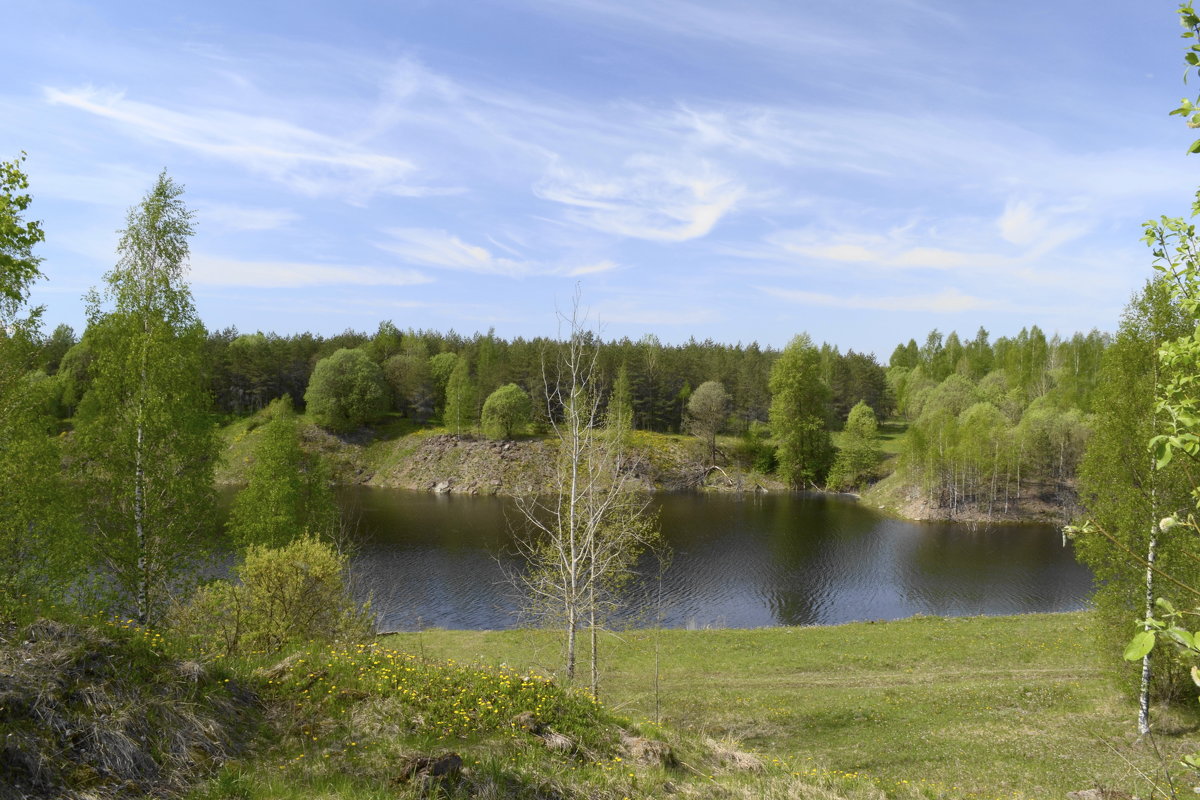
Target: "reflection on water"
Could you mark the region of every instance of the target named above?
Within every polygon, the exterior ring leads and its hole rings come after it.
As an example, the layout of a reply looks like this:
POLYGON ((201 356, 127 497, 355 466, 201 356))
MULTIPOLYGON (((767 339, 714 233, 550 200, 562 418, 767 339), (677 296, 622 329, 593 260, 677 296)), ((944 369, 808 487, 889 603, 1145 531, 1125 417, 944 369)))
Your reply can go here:
MULTIPOLYGON (((625 619, 628 624, 745 627, 822 624, 871 619, 894 619, 918 614, 963 615, 1075 610, 1084 607, 1091 590, 1091 574, 1076 562, 1056 530, 1048 526, 995 526, 973 530, 963 525, 910 523, 886 519, 852 501, 835 497, 784 495, 757 496, 661 495, 653 500, 661 513, 662 530, 674 554, 660 580, 648 559, 641 564, 643 575, 629 590, 633 609, 625 619)), ((355 563, 361 587, 370 592, 383 630, 429 627, 494 629, 515 627, 517 605, 504 575, 520 566, 512 554, 512 528, 520 528, 520 516, 510 502, 503 499, 420 494, 393 490, 361 488, 346 491, 345 500, 357 508, 365 541, 355 563)))

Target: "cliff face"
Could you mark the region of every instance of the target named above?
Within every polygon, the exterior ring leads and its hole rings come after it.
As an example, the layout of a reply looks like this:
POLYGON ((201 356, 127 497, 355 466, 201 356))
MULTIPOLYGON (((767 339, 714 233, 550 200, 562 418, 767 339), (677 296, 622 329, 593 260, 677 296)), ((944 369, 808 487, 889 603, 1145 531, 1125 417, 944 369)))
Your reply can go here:
POLYGON ((555 447, 554 442, 539 440, 505 441, 480 440, 453 434, 425 436, 416 447, 389 461, 365 481, 369 485, 440 493, 495 494, 512 495, 547 486, 553 481, 555 447))
MULTIPOLYGON (((533 491, 553 488, 558 442, 550 437, 528 437, 498 442, 474 436, 419 430, 396 436, 385 430, 362 429, 347 435, 333 435, 312 424, 302 428, 303 447, 320 452, 331 468, 336 483, 347 485, 356 484, 421 491, 492 495, 512 495, 533 491)), ((696 437, 636 431, 631 434, 627 458, 627 475, 644 491, 779 491, 787 488, 772 477, 751 473, 720 457, 716 466, 707 463, 703 445, 696 437)), ((216 477, 220 484, 241 484, 253 455, 258 428, 245 419, 228 426, 223 433, 227 443, 226 455, 216 477)))

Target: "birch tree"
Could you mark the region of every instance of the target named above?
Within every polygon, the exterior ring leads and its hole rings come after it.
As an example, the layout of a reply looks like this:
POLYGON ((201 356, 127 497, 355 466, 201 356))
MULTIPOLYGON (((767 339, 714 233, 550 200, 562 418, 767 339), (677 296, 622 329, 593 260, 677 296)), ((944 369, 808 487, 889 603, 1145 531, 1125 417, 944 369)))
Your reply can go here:
MULTIPOLYGON (((1156 595, 1174 596, 1173 586, 1155 587, 1153 564, 1187 581, 1200 579, 1196 564, 1187 555, 1192 546, 1191 535, 1182 528, 1160 533, 1158 521, 1188 503, 1189 481, 1180 463, 1157 469, 1145 442, 1168 429, 1168 419, 1156 411, 1156 396, 1165 380, 1156 352, 1162 344, 1188 333, 1188 321, 1165 280, 1149 282, 1126 310, 1114 341, 1102 358, 1094 435, 1086 450, 1080 472, 1080 498, 1091 520, 1109 535, 1079 537, 1076 547, 1078 557, 1092 569, 1099 583, 1095 596, 1098 642, 1115 662, 1128 641, 1128 620, 1152 614, 1156 595), (1137 553, 1138 560, 1130 560, 1129 552, 1137 553)), ((1121 675, 1127 690, 1136 685, 1139 698, 1139 731, 1148 732, 1152 683, 1169 694, 1188 684, 1187 668, 1165 648, 1156 653, 1146 653, 1139 672, 1121 675), (1161 662, 1154 671, 1152 660, 1161 662)))
POLYGON ((80 405, 75 440, 77 469, 85 489, 86 515, 96 559, 106 566, 117 587, 134 605, 139 622, 152 623, 161 615, 170 588, 198 557, 198 546, 212 527, 214 507, 213 470, 218 448, 204 385, 203 352, 206 333, 198 317, 185 279, 193 214, 182 201, 183 188, 163 172, 141 202, 130 210, 118 246, 119 262, 105 277, 104 294, 93 291, 89 300, 89 322, 93 333, 92 384, 80 405))
MULTIPOLYGON (((570 333, 553 363, 543 366, 548 419, 559 444, 553 485, 546 492, 533 488, 517 501, 527 534, 517 542, 528 568, 517 578, 534 616, 561 625, 565 637, 564 674, 570 682, 576 675, 579 631, 586 628, 590 639, 591 692, 599 694, 598 633, 620 587, 632 574, 636 559, 645 547, 655 544, 658 533, 655 519, 647 511, 647 497, 637 494, 626 470, 622 431, 604 430, 597 371, 598 343, 583 326, 577 297, 571 317, 564 320, 570 333)), ((623 415, 613 415, 617 427, 625 424, 623 415)))

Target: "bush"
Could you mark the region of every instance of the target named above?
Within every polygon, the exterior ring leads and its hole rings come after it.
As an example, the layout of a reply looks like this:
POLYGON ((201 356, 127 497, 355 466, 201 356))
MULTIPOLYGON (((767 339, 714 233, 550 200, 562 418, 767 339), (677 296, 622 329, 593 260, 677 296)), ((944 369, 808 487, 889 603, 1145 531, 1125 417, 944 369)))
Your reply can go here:
POLYGON ((510 383, 497 389, 485 401, 482 412, 482 425, 485 435, 492 439, 507 439, 526 430, 532 415, 532 403, 528 394, 518 385, 510 383))
POLYGON ((250 546, 244 562, 234 570, 241 582, 217 581, 198 589, 188 604, 175 611, 173 622, 179 634, 190 643, 195 651, 208 655, 230 656, 247 652, 277 652, 290 644, 302 642, 364 639, 374 629, 368 605, 356 605, 343 581, 348 559, 314 537, 305 536, 283 547, 250 546))
POLYGON ((769 442, 770 434, 769 427, 758 421, 753 421, 733 448, 734 457, 742 466, 764 475, 774 472, 777 466, 777 451, 775 446, 769 442))
POLYGON ((308 412, 318 424, 332 431, 346 431, 381 418, 389 409, 389 393, 382 370, 361 350, 340 349, 316 364, 304 397, 308 412))

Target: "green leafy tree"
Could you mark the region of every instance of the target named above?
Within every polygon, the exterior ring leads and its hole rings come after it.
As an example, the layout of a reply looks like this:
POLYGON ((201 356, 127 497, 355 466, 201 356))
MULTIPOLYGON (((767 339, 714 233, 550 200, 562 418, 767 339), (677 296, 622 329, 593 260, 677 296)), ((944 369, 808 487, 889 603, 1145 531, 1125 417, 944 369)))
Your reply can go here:
POLYGON ((532 415, 532 402, 525 390, 515 384, 510 383, 495 390, 485 401, 482 412, 482 427, 485 435, 492 439, 509 439, 527 429, 532 415))
POLYGON ((299 422, 291 406, 290 398, 286 396, 273 402, 266 412, 271 419, 250 434, 257 437, 246 486, 238 492, 233 501, 227 527, 231 539, 243 550, 253 544, 276 548, 286 545, 305 532, 327 538, 336 534, 340 517, 327 468, 317 453, 307 453, 302 449, 299 422))
POLYGON ((444 416, 444 425, 457 433, 461 433, 471 428, 476 420, 476 414, 478 391, 475 383, 471 377, 469 360, 461 356, 456 362, 446 386, 446 398, 444 416))
POLYGON ((633 414, 633 406, 631 394, 631 388, 628 371, 626 364, 622 362, 612 387, 605 415, 605 425, 611 431, 617 431, 621 437, 626 437, 628 432, 632 430, 633 414))
POLYGON ((429 358, 429 371, 431 379, 435 412, 444 417, 445 413, 446 393, 450 377, 453 373, 459 359, 458 355, 453 352, 441 352, 429 358))
MULTIPOLYGON (((1114 342, 1104 354, 1098 386, 1094 434, 1087 447, 1079 477, 1081 501, 1089 517, 1110 535, 1079 538, 1076 547, 1077 557, 1091 568, 1098 581, 1095 597, 1098 644, 1115 666, 1128 640, 1128 620, 1151 613, 1155 592, 1173 596, 1172 586, 1154 588, 1154 575, 1128 557, 1131 551, 1178 576, 1193 581, 1200 579, 1200 571, 1187 555, 1192 549, 1191 535, 1181 527, 1164 533, 1158 529, 1158 521, 1186 505, 1190 486, 1181 463, 1157 470, 1145 442, 1167 430, 1167 419, 1156 410, 1156 393, 1165 378, 1157 354, 1162 344, 1189 333, 1189 324, 1165 279, 1149 283, 1128 305, 1114 342)), ((1187 682, 1187 669, 1163 652, 1156 681, 1160 698, 1176 695, 1187 682)), ((1138 686, 1142 696, 1142 726, 1147 728, 1152 675, 1151 656, 1146 654, 1144 687, 1131 670, 1117 673, 1125 689, 1138 686)))
POLYGON ((189 643, 192 651, 212 657, 227 657, 247 653, 274 653, 288 646, 335 641, 347 643, 365 640, 375 629, 369 606, 356 603, 346 584, 348 558, 327 542, 306 534, 279 548, 251 544, 242 563, 234 568, 239 582, 216 581, 198 589, 187 604, 175 607, 171 622, 176 634, 189 643))
POLYGON ((688 430, 703 440, 709 453, 709 464, 716 464, 716 436, 725 426, 731 410, 731 400, 722 383, 718 381, 706 381, 696 388, 688 399, 686 407, 686 421, 688 430))
POLYGON ((318 424, 332 431, 347 431, 379 419, 387 412, 389 406, 388 391, 382 369, 361 350, 342 348, 317 363, 305 394, 307 412, 318 424))
POLYGON ((55 378, 59 386, 59 404, 64 417, 73 416, 91 383, 90 369, 93 356, 92 342, 94 337, 85 333, 81 340, 67 351, 60 363, 55 378))
POLYGON ((15 160, 0 163, 0 318, 7 322, 14 320, 18 311, 27 301, 30 287, 41 275, 39 267, 42 258, 34 255, 33 249, 45 239, 40 221, 26 221, 24 215, 33 199, 27 191, 29 186, 27 177, 21 168, 26 156, 22 152, 15 160))
POLYGON ((120 261, 106 276, 103 311, 101 297, 93 291, 89 311, 93 340, 92 384, 79 409, 75 437, 76 457, 95 554, 135 606, 138 619, 145 624, 160 618, 169 590, 198 558, 198 543, 209 530, 214 514, 213 470, 218 447, 204 384, 203 354, 206 336, 184 279, 193 218, 182 199, 183 189, 163 172, 141 202, 130 210, 118 247, 120 261))
POLYGON ((64 356, 77 342, 73 328, 65 324, 59 324, 53 332, 42 344, 40 358, 42 369, 49 375, 55 375, 64 356))
MULTIPOLYGON (((1150 656, 1158 640, 1172 643, 1193 658, 1200 653, 1195 633, 1182 626, 1184 617, 1166 597, 1151 601, 1164 585, 1187 596, 1187 603, 1194 606, 1200 595, 1200 584, 1166 570, 1158 557, 1166 536, 1184 532, 1188 552, 1200 528, 1194 514, 1186 514, 1182 507, 1155 523, 1151 519, 1162 488, 1169 492, 1175 487, 1164 471, 1181 466, 1191 488, 1188 506, 1200 507, 1200 489, 1188 473, 1200 451, 1200 244, 1193 225, 1179 219, 1165 217, 1146 223, 1144 240, 1152 249, 1154 268, 1162 274, 1183 317, 1185 334, 1172 338, 1161 323, 1170 319, 1171 310, 1160 302, 1144 304, 1158 313, 1144 316, 1161 324, 1147 326, 1151 334, 1165 333, 1168 337, 1157 345, 1158 362, 1150 361, 1151 380, 1141 379, 1139 388, 1149 385, 1153 390, 1153 405, 1138 404, 1139 396, 1117 400, 1134 406, 1134 413, 1123 416, 1120 426, 1142 425, 1149 433, 1156 472, 1139 484, 1137 475, 1124 477, 1124 492, 1114 495, 1096 486, 1093 478, 1088 478, 1103 510, 1105 499, 1113 500, 1107 509, 1113 518, 1105 522, 1094 518, 1064 531, 1076 537, 1083 548, 1096 548, 1094 541, 1098 537, 1116 546, 1123 556, 1145 568, 1144 600, 1145 618, 1143 629, 1124 650, 1126 660, 1142 662, 1142 700, 1139 712, 1139 730, 1149 732, 1147 685, 1151 668, 1150 656), (1126 543, 1118 527, 1122 521, 1128 521, 1130 529, 1149 528, 1136 532, 1146 540, 1126 543), (1144 544, 1144 551, 1133 547, 1144 544)), ((1194 40, 1186 55, 1187 71, 1200 67, 1200 20, 1188 2, 1178 9, 1186 38, 1194 40)), ((1172 114, 1184 115, 1192 128, 1200 124, 1195 105, 1186 99, 1172 114)), ((1109 445, 1107 438, 1118 425, 1106 425, 1103 416, 1091 449, 1109 445)), ((1119 336, 1108 364, 1130 357, 1119 336)), ((1200 755, 1185 756, 1183 763, 1200 773, 1200 755)), ((1188 152, 1200 152, 1200 140, 1195 141, 1188 152)), ((1192 213, 1200 214, 1200 193, 1192 213)), ((1136 462, 1144 463, 1145 455, 1139 452, 1136 462)), ((1193 679, 1200 684, 1200 673, 1192 672, 1193 679)), ((1085 459, 1085 475, 1093 465, 1085 459)), ((1138 374, 1125 364, 1125 373, 1138 374)), ((1099 464, 1096 472, 1102 472, 1107 465, 1099 464)), ((1152 299, 1153 286, 1145 294, 1152 299)), ((1139 469, 1131 458, 1132 470, 1139 469)))
POLYGON ((850 410, 842 435, 841 444, 829 475, 828 484, 832 489, 856 489, 865 484, 873 474, 879 462, 878 425, 874 411, 864 401, 860 401, 850 410))
POLYGON ((777 455, 780 474, 795 486, 819 483, 824 477, 832 459, 832 445, 828 427, 831 391, 821 378, 821 354, 806 334, 793 338, 772 367, 769 384, 772 397, 770 412, 771 429, 779 444, 777 455))
POLYGON ((71 499, 77 496, 62 480, 58 440, 49 435, 50 420, 44 414, 45 395, 51 381, 36 380, 30 370, 38 359, 39 310, 25 307, 30 287, 41 275, 33 248, 44 239, 40 223, 22 219, 32 200, 26 192, 29 183, 20 168, 24 155, 13 161, 0 163, 0 618, 32 596, 61 598, 81 575, 78 521, 71 499))

